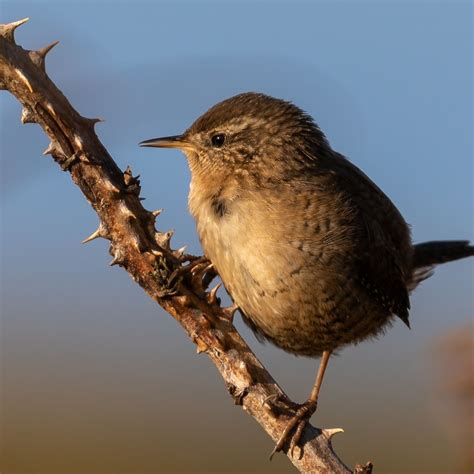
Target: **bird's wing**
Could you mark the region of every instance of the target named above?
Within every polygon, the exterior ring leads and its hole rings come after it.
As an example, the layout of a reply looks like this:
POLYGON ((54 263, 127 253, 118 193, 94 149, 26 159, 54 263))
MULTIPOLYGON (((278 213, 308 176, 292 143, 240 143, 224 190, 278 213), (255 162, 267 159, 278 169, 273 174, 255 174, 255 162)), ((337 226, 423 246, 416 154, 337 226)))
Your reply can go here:
POLYGON ((408 317, 410 304, 407 286, 411 276, 412 248, 409 229, 402 216, 387 196, 360 170, 341 155, 335 154, 316 166, 316 174, 324 176, 324 181, 333 195, 345 201, 345 205, 352 209, 354 224, 358 231, 354 235, 354 242, 352 267, 357 281, 365 288, 369 295, 387 310, 398 316, 408 325, 408 317))

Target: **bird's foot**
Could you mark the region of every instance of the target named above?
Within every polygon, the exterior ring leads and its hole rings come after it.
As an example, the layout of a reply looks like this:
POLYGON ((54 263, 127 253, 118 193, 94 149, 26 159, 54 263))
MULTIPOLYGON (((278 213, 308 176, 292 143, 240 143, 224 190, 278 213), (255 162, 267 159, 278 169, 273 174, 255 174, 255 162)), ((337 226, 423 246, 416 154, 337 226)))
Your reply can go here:
POLYGON ((207 258, 203 256, 192 261, 187 265, 180 267, 177 271, 178 273, 188 280, 188 281, 196 291, 204 296, 206 289, 216 274, 215 270, 212 263, 207 258))
POLYGON ((271 454, 270 457, 271 460, 274 454, 282 450, 285 444, 288 440, 290 441, 289 450, 291 456, 293 457, 296 446, 299 447, 299 443, 304 429, 309 420, 317 408, 317 401, 311 400, 307 400, 304 404, 299 405, 294 415, 289 421, 280 437, 271 454))
POLYGON ((202 285, 202 280, 208 271, 212 269, 212 263, 205 257, 200 257, 192 260, 189 264, 177 267, 173 269, 171 264, 162 253, 157 252, 154 264, 154 274, 162 289, 157 296, 163 297, 176 295, 179 291, 179 286, 183 280, 187 280, 198 291, 204 294, 204 289, 202 285))
POLYGON ((193 287, 197 292, 204 293, 205 289, 203 285, 203 279, 209 272, 213 273, 214 272, 212 263, 205 257, 199 257, 199 258, 192 260, 189 264, 179 267, 173 272, 172 276, 178 276, 182 278, 187 280, 193 287))

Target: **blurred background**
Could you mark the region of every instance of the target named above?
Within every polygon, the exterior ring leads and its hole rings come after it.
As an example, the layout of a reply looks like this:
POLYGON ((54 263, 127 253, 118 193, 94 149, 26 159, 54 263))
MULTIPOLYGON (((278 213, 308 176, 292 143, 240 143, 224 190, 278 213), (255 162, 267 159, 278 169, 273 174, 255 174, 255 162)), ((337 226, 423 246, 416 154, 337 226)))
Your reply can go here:
MULTIPOLYGON (((96 130, 117 163, 140 174, 147 209, 166 208, 157 225, 162 230, 175 229, 174 246, 188 244, 191 252, 201 253, 193 224, 186 208, 189 174, 184 157, 178 151, 138 149, 137 142, 152 137, 179 133, 214 103, 242 91, 260 91, 293 101, 314 116, 334 148, 349 157, 389 195, 412 226, 414 240, 474 239, 473 225, 472 2, 463 1, 168 2, 118 1, 1 1, 0 23, 31 17, 16 33, 17 43, 34 50, 58 39, 60 43, 47 58, 47 72, 82 115, 107 119, 96 130)), ((181 473, 294 472, 283 454, 267 461, 273 445, 257 424, 232 403, 216 370, 205 356, 199 356, 177 323, 153 303, 121 268, 108 266, 107 242, 79 243, 97 227, 97 218, 66 172, 41 154, 49 141, 37 125, 20 125, 20 105, 5 91, 0 94, 1 214, 1 412, 1 473, 181 473)), ((348 465, 373 460, 377 472, 470 472, 474 468, 470 450, 473 387, 472 374, 473 260, 452 263, 439 268, 412 296, 411 331, 398 321, 385 337, 347 348, 331 361, 314 423, 323 427, 344 427, 345 433, 333 439, 336 451, 348 465)), ((267 345, 260 345, 237 317, 237 326, 267 368, 295 401, 306 400, 318 361, 294 357, 267 345)))

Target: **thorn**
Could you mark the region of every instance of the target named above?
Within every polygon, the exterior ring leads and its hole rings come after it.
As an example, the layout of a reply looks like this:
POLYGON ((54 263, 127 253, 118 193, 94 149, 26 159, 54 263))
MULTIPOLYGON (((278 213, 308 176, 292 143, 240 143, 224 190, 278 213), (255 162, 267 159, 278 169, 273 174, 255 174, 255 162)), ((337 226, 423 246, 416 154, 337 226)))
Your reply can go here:
POLYGON ((29 56, 33 63, 39 67, 44 71, 45 69, 45 58, 49 51, 60 42, 56 41, 44 47, 37 51, 30 51, 28 52, 29 56))
POLYGON ((169 247, 170 241, 175 231, 171 230, 165 233, 159 232, 155 232, 155 239, 158 244, 159 245, 164 248, 169 249, 169 247))
POLYGON ((54 159, 58 161, 59 159, 61 167, 63 167, 63 161, 68 159, 66 157, 63 153, 58 143, 53 141, 48 144, 47 148, 43 151, 42 155, 52 155, 54 159))
POLYGON ((222 283, 218 283, 215 287, 213 287, 209 293, 208 297, 208 301, 210 304, 214 304, 217 303, 217 293, 219 289, 222 285, 222 283))
POLYGON ((156 209, 158 210, 151 211, 152 216, 156 219, 163 211, 162 207, 161 209, 156 209))
POLYGON ((128 179, 132 178, 133 172, 132 174, 132 170, 130 166, 131 165, 127 165, 127 167, 123 174, 124 179, 128 179))
POLYGON ((45 155, 51 154, 56 151, 56 147, 54 143, 52 142, 51 141, 45 150, 44 150, 42 154, 45 155))
POLYGON ((55 41, 37 51, 37 54, 44 59, 51 49, 55 47, 59 42, 60 41, 55 41))
POLYGON ((334 428, 332 429, 322 429, 322 433, 326 435, 328 439, 330 439, 335 435, 339 433, 344 433, 344 429, 340 428, 334 428))
POLYGON ((0 36, 2 36, 6 39, 12 42, 14 42, 14 31, 20 26, 30 20, 28 19, 30 18, 24 18, 24 19, 14 22, 8 24, 4 24, 0 25, 0 36))
POLYGON ((112 266, 117 265, 121 263, 118 257, 116 256, 114 256, 112 260, 109 264, 109 266, 112 266))
POLYGON ((126 188, 126 192, 128 193, 135 194, 138 196, 140 192, 140 184, 139 175, 135 176, 133 176, 132 170, 130 166, 127 166, 126 170, 123 173, 123 177, 126 188))
POLYGON ((27 107, 23 107, 21 116, 21 120, 22 124, 31 123, 36 123, 34 115, 31 109, 27 107))
POLYGON ((198 355, 199 354, 200 354, 207 351, 209 348, 207 344, 201 339, 197 339, 196 345, 197 345, 196 351, 198 355))
POLYGON ((103 223, 101 223, 96 231, 95 230, 92 234, 82 241, 82 244, 85 244, 89 242, 98 238, 106 238, 105 230, 102 224, 103 223))
POLYGON ((224 308, 222 310, 224 314, 230 321, 232 324, 235 313, 239 308, 239 306, 238 305, 234 303, 232 306, 224 308))
POLYGON ((105 119, 101 118, 90 118, 82 117, 85 122, 93 127, 96 125, 94 124, 105 122, 105 119))
POLYGON ((184 254, 187 248, 187 245, 184 245, 184 246, 180 248, 173 252, 173 253, 178 259, 182 257, 184 254))
POLYGON ((85 244, 102 236, 100 234, 100 229, 98 229, 95 231, 89 236, 80 243, 85 244))

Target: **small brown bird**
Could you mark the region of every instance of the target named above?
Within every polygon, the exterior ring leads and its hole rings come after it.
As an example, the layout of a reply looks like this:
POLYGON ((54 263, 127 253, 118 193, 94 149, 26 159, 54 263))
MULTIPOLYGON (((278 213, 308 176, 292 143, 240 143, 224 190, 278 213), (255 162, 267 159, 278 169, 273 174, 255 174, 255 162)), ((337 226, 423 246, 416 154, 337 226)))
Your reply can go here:
POLYGON ((322 356, 315 384, 308 401, 301 405, 281 436, 273 452, 281 450, 287 438, 296 430, 291 440, 291 450, 298 443, 306 422, 315 410, 322 380, 331 353, 344 345, 356 343, 379 334, 398 317, 409 327, 409 292, 430 275, 433 265, 474 255, 474 248, 466 241, 445 241, 412 245, 408 225, 390 199, 357 167, 331 148, 326 138, 310 116, 291 103, 257 93, 243 93, 217 104, 199 118, 182 135, 146 140, 141 146, 180 148, 185 152, 191 171, 189 204, 205 254, 213 263, 233 301, 238 305, 244 319, 260 339, 266 339, 288 352, 313 357, 322 356))

